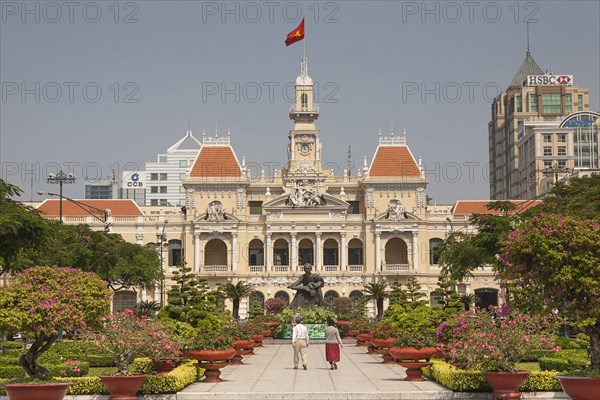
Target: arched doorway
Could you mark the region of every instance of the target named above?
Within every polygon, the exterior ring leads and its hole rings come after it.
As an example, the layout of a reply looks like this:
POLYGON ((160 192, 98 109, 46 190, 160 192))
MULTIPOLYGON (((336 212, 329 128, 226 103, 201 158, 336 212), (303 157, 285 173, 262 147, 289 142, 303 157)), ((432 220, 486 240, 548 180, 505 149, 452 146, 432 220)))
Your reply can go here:
POLYGON ((204 253, 204 263, 206 267, 227 267, 227 247, 224 241, 220 239, 215 238, 208 241, 205 246, 204 253))
POLYGON ((338 256, 339 254, 337 241, 329 237, 323 244, 323 263, 325 271, 338 271, 339 260, 338 256))
POLYGON ((249 244, 248 255, 248 259, 251 272, 260 272, 263 270, 264 262, 264 247, 263 242, 259 239, 252 239, 249 244))
POLYGON ((298 249, 298 265, 301 266, 307 263, 314 265, 314 249, 313 242, 309 239, 303 239, 299 242, 298 249))
POLYGON ((407 245, 404 240, 397 237, 394 237, 386 242, 385 249, 385 270, 408 270, 408 254, 407 245))
POLYGON ((275 293, 274 297, 277 298, 281 299, 285 301, 286 306, 288 306, 290 302, 290 297, 288 293, 284 291, 279 291, 275 293))
POLYGON ((324 299, 325 307, 330 308, 332 304, 333 300, 339 297, 339 295, 336 291, 332 290, 328 290, 324 295, 324 299))
POLYGON ((350 272, 362 272, 364 263, 363 262, 363 244, 361 240, 356 238, 354 238, 349 241, 348 246, 348 268, 350 272))

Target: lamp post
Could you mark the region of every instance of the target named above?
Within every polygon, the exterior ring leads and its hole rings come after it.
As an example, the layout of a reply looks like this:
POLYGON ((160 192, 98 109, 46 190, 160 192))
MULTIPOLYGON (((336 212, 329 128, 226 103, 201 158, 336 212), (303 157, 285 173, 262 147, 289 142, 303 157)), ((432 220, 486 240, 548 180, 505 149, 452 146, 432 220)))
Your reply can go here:
POLYGON ((109 233, 111 224, 108 220, 111 213, 110 209, 106 209, 102 210, 93 206, 78 201, 56 193, 38 191, 37 194, 41 196, 47 195, 52 196, 56 196, 60 198, 60 221, 62 224, 62 200, 63 198, 68 201, 73 203, 90 215, 98 220, 104 224, 104 230, 109 233))
POLYGON ((57 174, 49 173, 47 179, 47 183, 54 184, 59 184, 59 193, 60 198, 59 213, 59 219, 60 223, 63 223, 62 215, 63 183, 71 184, 76 182, 76 177, 73 173, 65 174, 62 170, 57 174))
POLYGON ((161 232, 159 234, 157 230, 157 240, 160 253, 161 274, 160 291, 160 303, 161 309, 164 305, 164 261, 163 250, 164 234, 165 230, 168 220, 164 220, 161 232))

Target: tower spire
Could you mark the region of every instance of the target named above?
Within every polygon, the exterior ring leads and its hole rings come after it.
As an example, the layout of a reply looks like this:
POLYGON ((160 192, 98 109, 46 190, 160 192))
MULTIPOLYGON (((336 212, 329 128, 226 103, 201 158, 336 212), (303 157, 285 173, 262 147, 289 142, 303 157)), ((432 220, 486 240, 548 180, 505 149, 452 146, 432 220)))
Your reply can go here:
POLYGON ((530 54, 530 43, 529 26, 529 21, 530 20, 526 21, 527 40, 527 54, 530 54))

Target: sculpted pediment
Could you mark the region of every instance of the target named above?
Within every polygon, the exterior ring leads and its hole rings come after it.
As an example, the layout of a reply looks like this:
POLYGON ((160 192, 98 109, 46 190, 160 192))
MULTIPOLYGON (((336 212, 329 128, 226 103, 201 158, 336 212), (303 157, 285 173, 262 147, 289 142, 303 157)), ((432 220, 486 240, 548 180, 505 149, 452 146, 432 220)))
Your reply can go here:
POLYGON ((417 220, 419 219, 415 214, 405 211, 405 208, 401 201, 396 199, 393 199, 389 201, 387 210, 384 212, 377 215, 374 219, 376 221, 380 221, 384 222, 386 221, 393 222, 411 220, 417 220))
POLYGON ((194 219, 194 223, 225 223, 223 222, 235 223, 240 222, 240 219, 231 214, 225 212, 222 204, 219 200, 215 200, 210 202, 205 212, 194 219))
POLYGON ((351 205, 347 202, 329 194, 315 195, 308 191, 302 191, 289 194, 283 194, 263 204, 263 209, 267 210, 296 209, 317 210, 322 209, 326 210, 339 209, 347 210, 351 205))

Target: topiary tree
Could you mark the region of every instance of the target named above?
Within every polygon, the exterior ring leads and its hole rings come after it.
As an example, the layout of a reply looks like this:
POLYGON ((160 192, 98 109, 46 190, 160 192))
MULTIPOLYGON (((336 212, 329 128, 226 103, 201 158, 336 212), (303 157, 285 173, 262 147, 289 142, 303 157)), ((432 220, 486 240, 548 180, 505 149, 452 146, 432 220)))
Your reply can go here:
POLYGON ((9 286, 0 288, 0 327, 11 332, 27 332, 27 340, 31 346, 20 357, 19 362, 31 378, 45 380, 51 378, 49 372, 36 361, 56 341, 61 331, 73 332, 88 327, 99 326, 103 316, 109 312, 110 304, 110 292, 106 284, 95 274, 68 267, 34 267, 17 274, 9 286))
POLYGON ((546 314, 556 311, 558 315, 568 319, 574 325, 584 330, 590 337, 590 355, 592 367, 600 371, 600 221, 574 217, 551 215, 544 215, 533 218, 511 234, 503 243, 497 274, 507 288, 509 304, 528 310, 546 314))
POLYGON ((332 311, 337 315, 338 320, 347 320, 351 319, 354 315, 355 309, 354 301, 348 297, 338 297, 333 300, 331 307, 332 311))

